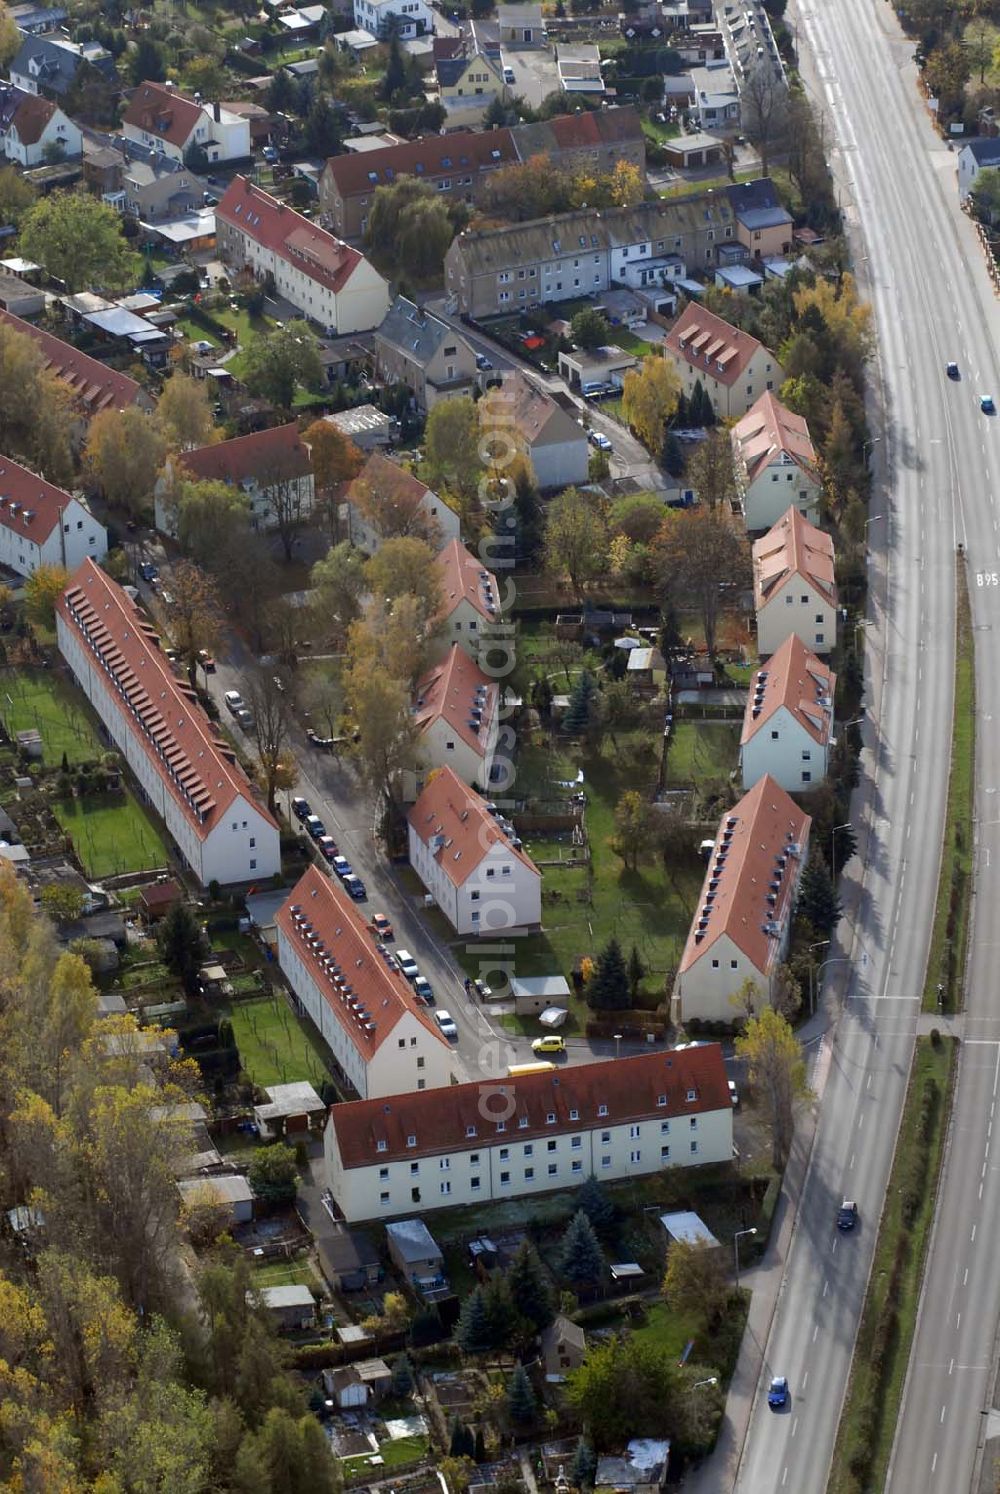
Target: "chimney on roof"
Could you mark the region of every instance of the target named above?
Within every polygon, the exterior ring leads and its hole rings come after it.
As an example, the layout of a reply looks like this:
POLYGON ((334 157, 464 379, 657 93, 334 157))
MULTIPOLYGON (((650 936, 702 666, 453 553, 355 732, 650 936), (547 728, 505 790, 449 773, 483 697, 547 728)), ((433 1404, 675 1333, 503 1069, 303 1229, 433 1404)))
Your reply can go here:
POLYGON ((164 88, 168 91, 172 91, 174 87, 173 81, 168 79, 163 84, 164 88))
POLYGON ((213 105, 213 115, 216 123, 221 123, 221 104, 217 99, 213 105))

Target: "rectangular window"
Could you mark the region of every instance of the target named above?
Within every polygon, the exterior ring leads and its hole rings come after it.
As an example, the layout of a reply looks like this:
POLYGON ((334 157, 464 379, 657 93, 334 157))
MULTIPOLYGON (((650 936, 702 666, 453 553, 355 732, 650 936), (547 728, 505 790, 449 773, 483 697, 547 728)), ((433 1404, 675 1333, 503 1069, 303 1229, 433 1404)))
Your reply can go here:
POLYGON ((582 1147, 582 1139, 580 1136, 571 1137, 571 1150, 580 1150, 582 1147))
POLYGON ((504 1147, 500 1149, 499 1157, 501 1161, 507 1161, 509 1158, 509 1147, 504 1147))
POLYGON ((451 1191, 451 1187, 450 1180, 441 1181, 440 1190, 441 1194, 445 1196, 449 1195, 451 1191))
POLYGON ((637 1165, 641 1160, 641 1152, 639 1149, 635 1149, 630 1152, 630 1162, 637 1165))
POLYGON ((450 1158, 444 1157, 439 1160, 439 1169, 443 1171, 450 1170, 450 1158))
POLYGON ((579 1111, 575 1108, 571 1108, 569 1112, 569 1117, 571 1121, 577 1121, 579 1118, 579 1111))
POLYGON ((698 1144, 697 1140, 693 1140, 690 1144, 690 1150, 692 1154, 696 1154, 698 1151, 698 1144))
POLYGON ((697 1129, 698 1123, 698 1116, 693 1116, 689 1118, 689 1127, 692 1131, 697 1129))
POLYGON ((601 1159, 601 1164, 602 1168, 610 1168, 612 1159, 609 1155, 603 1155, 601 1159))
POLYGON ((630 1125, 629 1133, 630 1139, 639 1139, 640 1135, 640 1127, 638 1124, 630 1125))
POLYGON ((470 1179, 470 1186, 472 1191, 476 1191, 480 1189, 481 1185, 481 1180, 479 1176, 475 1176, 470 1179))
POLYGON ((582 1161, 578 1160, 574 1160, 572 1163, 572 1173, 577 1174, 582 1172, 582 1161))
POLYGON ((471 1166, 478 1166, 480 1159, 480 1155, 478 1152, 470 1154, 469 1160, 471 1166))
POLYGON ((380 1203, 383 1205, 387 1205, 390 1200, 390 1196, 389 1192, 385 1191, 380 1193, 380 1203))
POLYGON ((661 1134, 666 1135, 670 1133, 670 1120, 661 1121, 661 1134))
POLYGON ((599 1119, 608 1116, 608 1108, 606 1104, 600 1104, 597 1112, 599 1119))
POLYGON ((380 1181, 388 1181, 389 1175, 389 1170, 386 1166, 379 1169, 379 1177, 380 1181))
POLYGON ((415 1162, 410 1164, 410 1172, 411 1176, 419 1175, 419 1162, 415 1162))
POLYGON ((525 1181, 532 1181, 534 1178, 534 1167, 526 1167, 524 1173, 525 1181))
POLYGON ((551 1153, 557 1150, 557 1140, 551 1140, 547 1142, 547 1151, 551 1153))
POLYGON ((558 1163, 550 1163, 547 1170, 549 1176, 556 1176, 558 1168, 558 1163))
POLYGON ((523 1154, 525 1158, 533 1156, 533 1143, 526 1143, 523 1148, 523 1154))
POLYGON ((604 1145, 610 1144, 611 1136, 609 1131, 605 1131, 601 1133, 601 1143, 604 1145))
POLYGON ((510 1179, 510 1175, 509 1171, 502 1171, 500 1174, 500 1183, 502 1186, 509 1185, 510 1179))
POLYGON ((661 1161, 667 1161, 670 1157, 670 1147, 668 1143, 667 1145, 661 1145, 661 1161))

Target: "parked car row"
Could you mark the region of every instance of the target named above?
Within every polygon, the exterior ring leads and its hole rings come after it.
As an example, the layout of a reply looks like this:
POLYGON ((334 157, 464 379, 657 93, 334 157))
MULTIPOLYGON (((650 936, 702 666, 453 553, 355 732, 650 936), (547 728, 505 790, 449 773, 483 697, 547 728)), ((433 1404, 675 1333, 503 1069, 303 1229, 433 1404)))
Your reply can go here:
POLYGON ((362 879, 355 874, 349 861, 341 854, 333 837, 329 835, 321 818, 312 812, 310 804, 304 797, 296 796, 291 799, 291 810, 347 892, 355 901, 360 902, 367 900, 367 889, 362 879))

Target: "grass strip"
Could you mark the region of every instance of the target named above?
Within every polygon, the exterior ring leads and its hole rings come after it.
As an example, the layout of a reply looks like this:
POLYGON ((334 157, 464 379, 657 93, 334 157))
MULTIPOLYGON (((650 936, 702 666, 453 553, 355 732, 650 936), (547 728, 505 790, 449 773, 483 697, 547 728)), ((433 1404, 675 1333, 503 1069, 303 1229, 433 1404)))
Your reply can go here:
POLYGON ((938 1181, 952 1099, 957 1040, 939 1037, 918 1037, 862 1318, 854 1353, 852 1371, 838 1433, 828 1494, 858 1494, 883 1487, 892 1447, 915 1325, 925 1257, 936 1204, 938 1181))
POLYGON ((956 659, 951 764, 939 887, 921 1009, 953 1013, 961 1007, 972 883, 974 770, 975 766, 975 703, 974 644, 964 555, 957 563, 956 659))

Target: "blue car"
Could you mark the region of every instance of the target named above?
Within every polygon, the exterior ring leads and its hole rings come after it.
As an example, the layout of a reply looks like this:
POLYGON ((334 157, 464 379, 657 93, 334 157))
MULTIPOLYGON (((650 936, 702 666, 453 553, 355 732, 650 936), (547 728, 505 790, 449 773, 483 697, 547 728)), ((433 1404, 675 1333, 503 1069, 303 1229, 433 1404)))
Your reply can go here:
POLYGON ((767 1396, 769 1408, 777 1410, 785 1408, 789 1401, 789 1392, 787 1380, 784 1376, 771 1378, 767 1396))
POLYGON ((980 396, 980 408, 983 413, 989 415, 994 415, 996 411, 994 400, 992 395, 984 394, 980 396))
POLYGON ((158 569, 153 563, 143 563, 139 568, 142 579, 149 583, 155 581, 158 576, 158 569))
POLYGON ((346 878, 353 875, 353 869, 347 858, 341 855, 337 855, 332 858, 331 865, 336 875, 342 879, 346 878))
POLYGON ((360 902, 367 900, 367 892, 364 882, 352 872, 343 876, 342 881, 344 888, 353 900, 360 902))
POLYGON ((308 834, 313 840, 317 840, 322 836, 326 834, 326 827, 320 818, 314 814, 308 814, 303 821, 304 826, 308 834))

